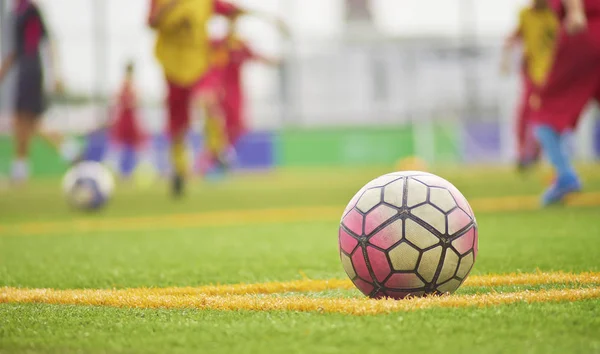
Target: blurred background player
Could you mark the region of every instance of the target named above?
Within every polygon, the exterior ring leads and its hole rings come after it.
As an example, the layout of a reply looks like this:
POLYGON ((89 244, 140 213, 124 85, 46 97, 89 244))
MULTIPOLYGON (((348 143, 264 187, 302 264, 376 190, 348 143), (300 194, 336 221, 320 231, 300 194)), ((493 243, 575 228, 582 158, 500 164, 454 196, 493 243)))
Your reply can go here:
POLYGON ((519 171, 523 171, 540 159, 540 148, 533 134, 533 128, 531 120, 531 110, 530 101, 535 87, 540 87, 544 82, 551 67, 554 54, 555 45, 560 23, 556 14, 549 4, 549 0, 533 0, 531 5, 521 10, 517 27, 505 42, 502 67, 503 73, 508 73, 510 69, 510 61, 512 50, 521 43, 523 48, 521 73, 522 83, 522 92, 516 116, 516 125, 518 157, 518 165, 519 171))
POLYGON ((180 196, 183 192, 185 179, 188 173, 185 139, 190 123, 191 96, 194 89, 209 67, 209 59, 210 45, 206 27, 208 22, 213 14, 219 14, 230 17, 238 15, 241 11, 236 7, 226 2, 220 1, 196 0, 151 0, 150 12, 148 20, 149 26, 156 31, 156 42, 155 53, 164 73, 167 83, 168 129, 171 140, 171 154, 173 169, 172 191, 175 196, 180 196))
POLYGON ((228 150, 229 142, 226 130, 225 112, 221 103, 224 92, 223 78, 229 58, 227 50, 220 50, 215 47, 213 42, 211 42, 210 59, 210 68, 195 87, 193 95, 195 104, 202 114, 204 121, 204 148, 202 153, 199 157, 199 167, 201 174, 208 177, 220 175, 229 164, 228 150))
POLYGON ((600 101, 600 0, 555 0, 553 4, 564 24, 558 39, 554 63, 546 81, 532 101, 534 111, 535 133, 544 151, 555 169, 557 178, 553 185, 542 196, 542 205, 548 205, 561 201, 565 196, 581 189, 581 182, 573 166, 564 142, 568 131, 576 127, 585 106, 593 99, 600 101))
MULTIPOLYGON (((228 60, 223 73, 223 83, 224 89, 221 97, 221 102, 225 115, 227 137, 232 147, 236 145, 240 138, 244 133, 246 129, 245 108, 245 98, 242 80, 242 72, 245 64, 254 61, 271 66, 279 66, 280 60, 262 55, 253 50, 238 34, 238 16, 230 20, 229 30, 225 38, 214 42, 214 50, 218 51, 223 50, 227 52, 228 60)), ((286 31, 284 25, 279 22, 282 31, 286 31)))
MULTIPOLYGON (((47 107, 47 99, 44 92, 44 71, 41 52, 43 43, 49 40, 49 33, 40 9, 36 4, 28 0, 18 0, 14 9, 14 48, 2 62, 0 69, 0 84, 12 68, 17 68, 17 79, 15 89, 13 128, 15 147, 15 156, 12 166, 11 177, 14 182, 25 182, 29 176, 28 158, 31 142, 35 134, 39 133, 48 142, 61 153, 66 160, 72 160, 77 154, 77 147, 73 145, 72 141, 64 139, 58 134, 52 134, 48 132, 39 132, 39 123, 42 116, 47 107)), ((58 77, 57 63, 54 51, 55 46, 50 43, 52 65, 55 78, 55 91, 62 92, 62 86, 58 77)))
POLYGON ((137 161, 137 151, 144 140, 144 134, 140 125, 138 114, 137 97, 134 80, 135 69, 134 62, 126 64, 123 83, 118 95, 114 115, 115 119, 110 128, 110 137, 116 144, 119 148, 119 170, 124 178, 128 178, 136 167, 137 161))
MULTIPOLYGON (((278 66, 280 61, 257 53, 238 35, 238 27, 240 16, 232 16, 229 21, 227 34, 223 38, 211 40, 213 72, 214 77, 208 80, 216 80, 211 84, 218 85, 214 90, 220 107, 213 109, 213 118, 221 114, 225 121, 220 123, 219 119, 207 119, 205 125, 206 147, 207 156, 201 157, 204 161, 201 165, 210 170, 223 168, 231 163, 231 155, 235 153, 235 147, 239 140, 246 130, 245 109, 245 97, 243 89, 242 75, 245 64, 254 61, 271 66, 278 66)), ((284 23, 277 19, 272 19, 262 15, 277 25, 281 32, 287 35, 287 28, 284 23)))

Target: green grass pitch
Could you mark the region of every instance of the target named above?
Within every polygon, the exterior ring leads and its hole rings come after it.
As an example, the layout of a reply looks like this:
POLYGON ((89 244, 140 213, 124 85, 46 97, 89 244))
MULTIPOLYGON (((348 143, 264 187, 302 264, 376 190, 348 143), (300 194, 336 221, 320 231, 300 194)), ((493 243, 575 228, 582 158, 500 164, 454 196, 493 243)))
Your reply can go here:
MULTIPOLYGON (((26 189, 0 189, 0 287, 71 289, 101 289, 147 287, 194 286, 308 279, 346 279, 337 254, 337 229, 339 220, 285 221, 215 225, 180 225, 175 221, 156 229, 119 226, 123 219, 141 216, 161 217, 219 211, 308 207, 339 207, 340 212, 354 193, 369 180, 388 171, 384 168, 358 169, 302 169, 231 177, 217 184, 194 182, 185 200, 171 201, 165 184, 143 190, 122 182, 110 206, 98 214, 82 214, 68 210, 60 194, 59 180, 36 180, 26 189), (74 222, 114 221, 113 230, 72 231, 67 227, 74 222), (65 225, 64 230, 31 233, 18 231, 21 225, 44 225, 50 222, 65 225)), ((41 304, 0 303, 0 353, 146 353, 380 353, 386 351, 408 353, 600 353, 600 299, 574 302, 519 303, 478 308, 445 308, 366 316, 278 311, 226 311, 183 309, 141 309, 41 304)), ((472 275, 566 271, 573 272, 600 271, 600 199, 597 206, 552 208, 545 210, 487 212, 476 213, 480 231, 480 252, 472 275)), ((513 196, 535 196, 542 191, 543 172, 521 177, 509 170, 488 169, 444 170, 434 171, 454 183, 469 200, 513 196)), ((459 294, 564 288, 564 284, 538 286, 526 285, 479 289, 461 287, 459 294)), ((600 192, 600 167, 582 166, 586 192, 600 192)), ((362 297, 358 291, 328 291, 309 294, 314 297, 362 297)))

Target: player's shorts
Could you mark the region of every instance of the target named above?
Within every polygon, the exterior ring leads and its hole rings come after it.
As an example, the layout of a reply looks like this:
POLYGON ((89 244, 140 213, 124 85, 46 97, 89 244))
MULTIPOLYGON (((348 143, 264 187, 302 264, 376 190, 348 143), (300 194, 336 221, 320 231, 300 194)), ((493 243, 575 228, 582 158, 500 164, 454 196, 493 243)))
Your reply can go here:
POLYGON ((208 71, 196 84, 194 87, 194 96, 199 96, 214 95, 216 96, 221 94, 222 84, 222 70, 213 68, 208 71))
POLYGON ((181 86, 168 81, 168 94, 167 98, 168 114, 168 132, 171 137, 179 136, 188 130, 190 123, 190 119, 191 99, 193 90, 193 86, 181 86))
POLYGON ((583 110, 591 99, 600 100, 600 21, 597 17, 589 21, 588 30, 584 33, 569 37, 563 29, 559 38, 554 63, 546 83, 539 91, 539 107, 534 107, 533 117, 536 124, 549 125, 559 132, 563 132, 576 127, 583 110))
POLYGON ((171 137, 180 135, 188 130, 190 125, 192 102, 195 97, 199 97, 211 95, 218 95, 221 88, 221 75, 219 70, 210 70, 194 84, 187 86, 181 86, 167 80, 168 86, 168 94, 167 103, 169 111, 169 124, 168 129, 171 137))
POLYGON ((46 109, 46 100, 44 92, 43 76, 41 68, 25 65, 21 65, 18 70, 16 88, 14 110, 17 113, 24 113, 31 116, 35 119, 39 119, 46 109))

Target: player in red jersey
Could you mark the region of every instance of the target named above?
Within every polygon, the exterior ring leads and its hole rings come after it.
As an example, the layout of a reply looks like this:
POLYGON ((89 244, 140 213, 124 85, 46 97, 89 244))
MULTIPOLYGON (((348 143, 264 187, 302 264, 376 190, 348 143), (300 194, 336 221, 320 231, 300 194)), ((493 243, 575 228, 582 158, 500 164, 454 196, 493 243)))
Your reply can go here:
POLYGON ((233 147, 246 130, 245 109, 245 96, 243 91, 242 76, 242 70, 247 63, 254 61, 271 66, 275 66, 279 65, 279 60, 262 55, 253 50, 248 43, 241 39, 238 35, 236 30, 237 26, 237 18, 230 21, 229 30, 225 38, 213 43, 214 50, 225 50, 228 54, 228 60, 223 72, 223 94, 221 97, 221 105, 225 113, 226 129, 229 142, 233 147))
MULTIPOLYGON (((207 154, 201 157, 201 170, 207 170, 214 166, 225 167, 230 161, 230 153, 246 130, 245 113, 245 98, 242 82, 242 70, 245 64, 255 61, 272 66, 278 65, 280 61, 257 53, 244 41, 238 36, 237 27, 239 16, 230 18, 228 31, 224 38, 211 41, 212 69, 197 90, 203 95, 211 95, 218 98, 219 107, 212 107, 211 112, 207 112, 207 117, 205 127, 206 145, 205 149, 207 154), (225 120, 214 119, 222 116, 225 120)), ((289 31, 283 22, 262 14, 256 14, 275 24, 285 35, 289 31)))
POLYGON ((522 87, 521 98, 517 112, 516 126, 518 153, 518 165, 519 171, 523 171, 535 163, 540 158, 540 148, 534 136, 531 118, 530 100, 535 88, 541 86, 544 82, 553 62, 554 52, 557 34, 560 26, 559 20, 556 14, 550 6, 549 0, 533 0, 530 5, 522 9, 519 14, 518 26, 507 39, 504 47, 503 70, 506 74, 510 69, 510 62, 512 49, 520 44, 523 50, 521 75, 522 79, 522 87))
POLYGON ((125 70, 125 77, 117 98, 116 106, 114 112, 114 120, 111 125, 110 130, 110 137, 120 148, 120 170, 126 178, 132 173, 135 166, 136 152, 142 142, 143 144, 144 136, 143 131, 139 124, 137 108, 137 96, 134 84, 134 74, 135 68, 133 63, 127 63, 125 70))
POLYGON ((538 91, 531 103, 534 111, 533 119, 536 124, 535 134, 556 171, 557 178, 553 185, 542 196, 542 204, 547 205, 559 202, 566 196, 581 189, 581 183, 572 165, 566 146, 567 132, 576 127, 585 106, 593 99, 600 100, 600 0, 553 0, 553 4, 564 24, 558 39, 553 65, 546 82, 538 91))
POLYGON ((228 166, 228 159, 227 152, 229 144, 225 126, 225 112, 221 104, 221 98, 224 94, 223 79, 225 69, 229 59, 227 51, 220 50, 214 46, 214 41, 211 41, 210 68, 208 71, 198 83, 194 91, 194 98, 204 118, 204 149, 203 153, 198 160, 200 170, 203 175, 207 175, 211 171, 219 173, 228 166))

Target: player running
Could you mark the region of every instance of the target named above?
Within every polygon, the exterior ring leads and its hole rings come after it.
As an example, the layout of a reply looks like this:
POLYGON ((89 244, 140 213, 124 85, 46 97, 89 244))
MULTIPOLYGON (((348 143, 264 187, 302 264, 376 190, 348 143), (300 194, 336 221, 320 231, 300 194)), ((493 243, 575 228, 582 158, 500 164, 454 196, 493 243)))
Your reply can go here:
POLYGON ((554 54, 555 45, 560 23, 558 18, 547 0, 533 0, 532 4, 520 11, 518 27, 507 39, 504 46, 503 67, 504 73, 509 71, 510 55, 514 47, 521 43, 523 47, 522 68, 521 72, 522 78, 522 93, 517 112, 516 125, 519 170, 523 171, 540 159, 540 147, 533 135, 530 102, 535 87, 539 87, 543 84, 551 67, 554 54))
MULTIPOLYGON (((44 73, 41 54, 42 44, 50 39, 46 24, 39 8, 36 4, 28 0, 18 0, 14 12, 14 48, 2 62, 0 69, 0 84, 11 69, 17 67, 17 77, 15 91, 13 130, 15 139, 15 159, 12 166, 11 176, 12 180, 18 183, 25 182, 29 176, 29 168, 28 161, 30 144, 34 135, 38 133, 62 154, 65 159, 70 160, 77 154, 76 147, 72 145, 70 141, 65 141, 60 135, 38 132, 40 119, 47 107, 47 100, 44 93, 44 73)), ((55 89, 60 92, 62 88, 57 77, 57 63, 54 55, 50 55, 54 69, 55 79, 55 89)), ((50 43, 50 49, 56 48, 50 43)))
POLYGON ((553 0, 553 5, 557 10, 564 25, 559 34, 553 65, 546 82, 532 98, 533 120, 536 124, 535 134, 556 172, 557 178, 553 185, 542 196, 542 205, 548 205, 559 202, 566 196, 581 189, 581 183, 571 161, 565 145, 566 133, 576 127, 585 106, 593 99, 600 100, 600 0, 553 0))
POLYGON ((223 73, 223 83, 224 89, 221 98, 221 105, 225 113, 226 129, 229 142, 233 147, 246 130, 245 107, 245 97, 242 82, 242 70, 247 63, 254 61, 270 66, 275 66, 279 65, 280 61, 276 59, 267 57, 256 52, 244 41, 237 35, 237 17, 230 22, 229 30, 225 38, 222 40, 214 42, 214 47, 218 50, 223 50, 227 52, 228 60, 227 64, 223 73))
MULTIPOLYGON (((205 168, 218 170, 228 164, 230 159, 229 155, 234 149, 240 138, 246 131, 245 108, 245 97, 242 82, 242 71, 245 64, 255 61, 272 66, 279 65, 280 61, 257 53, 244 41, 238 35, 237 27, 239 16, 235 16, 230 19, 227 33, 224 38, 211 41, 212 53, 212 67, 208 82, 215 86, 204 91, 212 91, 218 99, 219 107, 212 110, 224 118, 223 122, 208 115, 205 126, 206 148, 208 155, 201 158, 209 162, 203 164, 205 168)), ((282 32, 287 33, 287 28, 280 20, 270 19, 277 25, 282 32)))
POLYGON ((183 192, 185 179, 188 173, 188 167, 185 144, 185 137, 189 127, 190 121, 191 100, 194 89, 209 67, 209 59, 210 45, 206 26, 213 13, 231 17, 242 13, 240 9, 224 1, 194 0, 151 0, 150 12, 147 24, 156 32, 156 38, 155 54, 163 70, 167 84, 168 129, 171 140, 171 155, 174 172, 172 187, 174 196, 180 196, 183 192))
POLYGON ((134 75, 135 67, 133 63, 128 63, 125 68, 125 75, 123 83, 118 95, 114 115, 115 119, 110 128, 110 137, 120 148, 119 169, 125 178, 129 177, 133 171, 136 165, 136 154, 137 150, 144 139, 144 134, 139 123, 137 107, 137 96, 134 83, 134 75))

